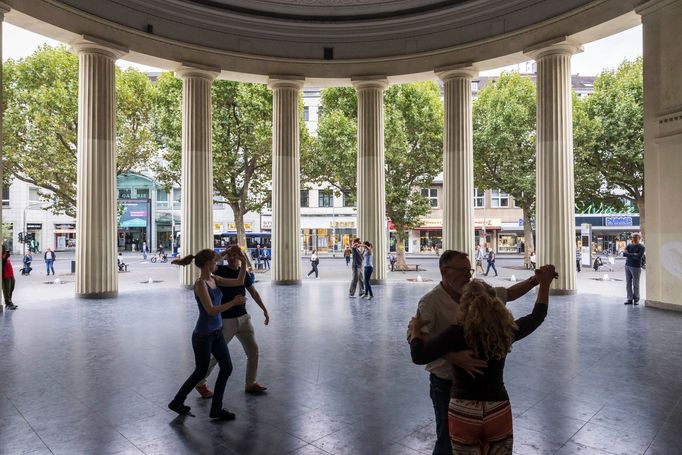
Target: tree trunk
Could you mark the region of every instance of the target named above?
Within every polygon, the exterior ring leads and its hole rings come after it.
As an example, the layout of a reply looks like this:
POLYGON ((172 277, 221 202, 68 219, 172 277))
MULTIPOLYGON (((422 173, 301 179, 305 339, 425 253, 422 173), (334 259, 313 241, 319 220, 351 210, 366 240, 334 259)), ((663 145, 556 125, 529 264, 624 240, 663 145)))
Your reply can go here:
POLYGON ((642 239, 645 239, 645 201, 643 196, 642 198, 637 200, 636 204, 638 208, 640 219, 640 231, 642 235, 642 239))
POLYGON ((238 245, 242 248, 246 248, 247 245, 246 240, 246 235, 244 223, 244 210, 242 204, 230 204, 234 215, 235 223, 237 234, 237 239, 238 245))
POLYGON ((525 244, 524 259, 524 264, 526 268, 530 268, 530 257, 531 251, 535 251, 534 241, 532 228, 531 221, 531 213, 529 209, 524 207, 523 209, 524 231, 525 244))
POLYGON ((405 232, 403 227, 396 226, 396 248, 397 252, 396 265, 396 270, 406 270, 407 266, 405 256, 404 240, 405 236, 405 232))

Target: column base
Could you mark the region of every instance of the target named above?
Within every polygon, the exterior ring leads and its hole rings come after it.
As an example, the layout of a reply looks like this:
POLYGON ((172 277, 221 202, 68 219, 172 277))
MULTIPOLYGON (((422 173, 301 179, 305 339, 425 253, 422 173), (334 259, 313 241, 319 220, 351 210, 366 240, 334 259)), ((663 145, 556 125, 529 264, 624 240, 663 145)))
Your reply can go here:
POLYGON ((566 289, 568 290, 562 289, 550 289, 549 292, 550 295, 573 295, 577 294, 577 290, 575 289, 566 289))
POLYGON ((370 282, 371 285, 385 285, 387 282, 387 280, 385 279, 371 279, 370 282))
POLYGON ((116 298, 118 294, 118 291, 111 291, 107 292, 85 293, 76 293, 76 297, 82 299, 90 299, 95 300, 116 298))
POLYGON ((661 302, 647 299, 645 302, 645 306, 669 311, 682 312, 682 305, 665 302, 661 302))
POLYGON ((301 280, 272 280, 271 283, 275 285, 299 285, 301 284, 301 280))

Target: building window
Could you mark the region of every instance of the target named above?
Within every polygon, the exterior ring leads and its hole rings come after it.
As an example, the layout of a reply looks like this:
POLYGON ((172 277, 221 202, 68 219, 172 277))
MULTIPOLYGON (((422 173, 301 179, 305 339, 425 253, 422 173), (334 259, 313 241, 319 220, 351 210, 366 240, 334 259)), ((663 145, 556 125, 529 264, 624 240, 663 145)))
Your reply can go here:
POLYGON ((30 187, 29 190, 29 203, 36 203, 40 202, 39 189, 38 187, 30 187))
POLYGON ((432 208, 436 208, 439 206, 438 201, 438 190, 435 188, 423 188, 421 191, 422 196, 423 196, 429 200, 429 203, 432 208))
POLYGON ((509 195, 501 190, 499 189, 493 189, 491 192, 491 208, 509 207, 509 195))
POLYGON ((145 188, 140 188, 136 189, 136 194, 138 199, 148 199, 149 197, 149 189, 145 188))
POLYGON ((118 191, 119 195, 118 198, 121 199, 131 199, 132 197, 132 193, 130 188, 120 188, 118 191))
POLYGON ((304 116, 304 121, 308 122, 309 120, 309 108, 308 106, 304 106, 303 114, 304 116))
POLYGON ((167 208, 168 206, 168 193, 165 191, 161 189, 157 190, 157 207, 162 208, 167 208))
POLYGON ((180 204, 181 198, 181 189, 179 188, 173 188, 173 208, 176 209, 181 208, 181 202, 180 204))
POLYGON ((477 208, 483 208, 485 205, 484 200, 485 202, 484 194, 485 196, 485 191, 483 190, 479 190, 478 188, 474 188, 474 207, 477 208))
POLYGON ((2 205, 5 206, 9 206, 10 202, 10 192, 9 187, 3 187, 2 196, 2 205))
POLYGON ((328 190, 322 190, 318 191, 319 200, 319 207, 332 207, 333 205, 333 193, 332 191, 327 189, 328 190))
POLYGON ((347 191, 343 191, 343 206, 346 207, 354 207, 356 206, 354 197, 352 196, 351 192, 347 191))
POLYGON ((301 207, 309 207, 309 190, 305 189, 307 190, 301 190, 301 196, 300 203, 301 207))

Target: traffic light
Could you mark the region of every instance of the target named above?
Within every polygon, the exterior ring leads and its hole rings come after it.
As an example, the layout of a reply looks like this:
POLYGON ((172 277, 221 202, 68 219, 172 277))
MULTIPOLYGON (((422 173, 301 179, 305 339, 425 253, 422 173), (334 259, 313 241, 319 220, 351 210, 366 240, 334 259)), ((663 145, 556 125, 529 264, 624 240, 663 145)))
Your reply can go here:
POLYGON ((24 234, 25 233, 21 232, 18 235, 18 239, 19 243, 25 243, 24 234))

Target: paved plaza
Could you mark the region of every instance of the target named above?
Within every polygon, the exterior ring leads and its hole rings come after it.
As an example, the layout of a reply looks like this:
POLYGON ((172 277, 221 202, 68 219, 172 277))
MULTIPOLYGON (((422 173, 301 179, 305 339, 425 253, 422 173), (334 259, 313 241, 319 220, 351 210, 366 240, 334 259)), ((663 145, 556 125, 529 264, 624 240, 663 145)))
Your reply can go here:
MULTIPOLYGON (((271 323, 266 327, 255 303, 249 303, 261 352, 258 380, 269 388, 266 396, 244 395, 245 356, 238 342, 229 343, 234 367, 226 389, 225 406, 238 416, 234 422, 214 423, 207 419, 209 403, 193 393, 187 401, 196 417, 179 417, 165 407, 195 365, 189 339, 198 312, 191 292, 178 288, 178 270, 169 264, 151 264, 133 255, 126 257, 132 271, 120 275, 120 294, 116 300, 90 301, 73 299, 74 276, 68 273, 68 260, 57 264, 57 276, 64 284, 51 284, 37 261, 32 277, 17 276, 16 311, 0 312, 0 454, 285 454, 431 454, 435 432, 426 371, 412 363, 405 337, 407 321, 414 313, 418 299, 437 282, 436 258, 410 258, 423 264, 422 282, 416 282, 417 272, 389 273, 388 284, 375 287, 374 301, 347 298, 349 273, 341 259, 322 258, 320 279, 306 278, 300 286, 271 286, 268 273, 258 274, 257 287, 270 311, 271 323)), ((680 313, 623 305, 623 283, 592 280, 604 273, 580 272, 578 296, 553 297, 546 322, 531 336, 515 345, 507 361, 506 382, 513 404, 516 454, 682 454, 682 341, 680 313)), ((490 283, 508 286, 511 273, 522 279, 531 273, 520 268, 520 259, 498 259, 499 277, 490 283)), ((534 295, 509 304, 516 316, 531 310, 534 295)), ((622 279, 622 269, 611 275, 622 279)))

